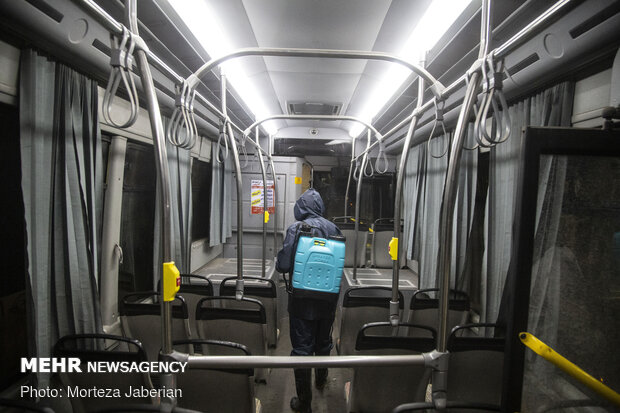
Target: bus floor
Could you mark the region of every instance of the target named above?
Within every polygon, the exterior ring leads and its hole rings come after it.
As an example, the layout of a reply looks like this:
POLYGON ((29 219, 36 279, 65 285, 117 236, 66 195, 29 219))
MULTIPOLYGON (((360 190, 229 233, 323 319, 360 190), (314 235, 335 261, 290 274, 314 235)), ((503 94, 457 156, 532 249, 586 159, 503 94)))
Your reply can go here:
MULTIPOLYGON (((256 384, 255 395, 260 401, 263 413, 274 412, 291 412, 290 405, 290 399, 296 395, 293 369, 272 369, 267 377, 267 383, 256 384)), ((346 412, 346 406, 344 389, 345 383, 351 381, 352 375, 352 369, 338 368, 340 369, 330 369, 327 384, 322 390, 317 390, 314 386, 314 375, 312 381, 313 390, 312 413, 333 413, 346 412)), ((286 317, 281 320, 281 329, 277 348, 273 350, 273 355, 284 356, 290 355, 291 347, 289 336, 289 319, 286 317)), ((332 338, 338 337, 337 330, 338 322, 335 322, 332 338)), ((337 355, 335 345, 331 355, 337 355)))

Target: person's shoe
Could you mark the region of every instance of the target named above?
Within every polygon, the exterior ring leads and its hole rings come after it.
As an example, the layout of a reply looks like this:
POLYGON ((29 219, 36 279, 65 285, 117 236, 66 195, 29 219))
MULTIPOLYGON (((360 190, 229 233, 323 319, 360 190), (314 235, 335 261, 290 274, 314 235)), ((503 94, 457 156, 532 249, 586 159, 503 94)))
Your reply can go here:
POLYGON ((300 413, 312 413, 311 406, 306 405, 297 397, 293 397, 290 401, 290 406, 293 411, 300 413))
POLYGON ((315 369, 315 387, 320 390, 322 390, 325 386, 327 382, 328 374, 328 369, 315 369))

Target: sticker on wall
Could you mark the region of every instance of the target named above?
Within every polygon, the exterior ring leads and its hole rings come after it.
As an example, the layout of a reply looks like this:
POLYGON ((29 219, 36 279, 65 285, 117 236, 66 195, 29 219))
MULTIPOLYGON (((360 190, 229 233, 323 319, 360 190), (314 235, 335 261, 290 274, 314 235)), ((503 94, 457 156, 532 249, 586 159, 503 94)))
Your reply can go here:
MULTIPOLYGON (((251 209, 251 214, 262 214, 264 206, 263 180, 251 180, 251 195, 250 199, 251 209)), ((267 209, 270 214, 275 214, 274 199, 274 184, 273 180, 267 180, 267 209)))

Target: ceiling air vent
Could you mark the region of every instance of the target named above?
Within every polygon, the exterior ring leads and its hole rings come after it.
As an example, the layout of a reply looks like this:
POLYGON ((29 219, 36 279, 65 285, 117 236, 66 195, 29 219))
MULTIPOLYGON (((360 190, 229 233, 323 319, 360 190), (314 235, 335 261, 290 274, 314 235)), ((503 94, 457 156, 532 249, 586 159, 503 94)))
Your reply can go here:
POLYGON ((343 104, 335 103, 305 102, 287 102, 288 109, 288 113, 292 115, 338 115, 343 104))

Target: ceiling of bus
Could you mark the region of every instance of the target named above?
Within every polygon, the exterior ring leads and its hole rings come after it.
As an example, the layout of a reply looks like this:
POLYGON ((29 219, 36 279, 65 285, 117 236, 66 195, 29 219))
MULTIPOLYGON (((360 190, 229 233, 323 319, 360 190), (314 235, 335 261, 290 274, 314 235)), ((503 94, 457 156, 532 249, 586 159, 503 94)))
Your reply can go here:
MULTIPOLYGON (((245 0, 213 0, 208 2, 215 12, 234 47, 279 47, 372 50, 391 53, 398 52, 431 0, 271 0, 267 1, 245 0)), ((388 67, 390 63, 358 60, 278 57, 248 57, 242 59, 246 72, 262 97, 269 111, 274 114, 287 113, 291 103, 318 103, 339 106, 341 115, 357 115, 363 103, 369 99, 374 87, 388 67)), ((138 3, 138 17, 153 36, 144 36, 150 48, 182 76, 187 76, 210 57, 192 34, 183 29, 183 24, 166 0, 143 0, 138 3)), ((282 137, 291 138, 307 130, 306 137, 341 138, 352 126, 351 122, 297 121, 276 122, 282 137), (310 129, 319 129, 319 135, 309 133, 310 129)), ((428 69, 433 73, 439 76, 477 44, 477 23, 473 23, 474 30, 453 32, 449 37, 454 55, 447 62, 437 58, 428 69), (434 64, 442 73, 435 73, 434 64)), ((388 127, 391 118, 400 114, 414 99, 416 86, 409 86, 415 77, 413 74, 401 89, 402 96, 385 107, 376 119, 381 127, 388 127)), ((228 102, 233 121, 245 128, 253 121, 252 112, 234 92, 228 102)), ((219 73, 210 73, 202 78, 205 85, 199 90, 219 107, 219 73)), ((116 18, 122 21, 122 2, 116 1, 95 0, 116 18)), ((500 21, 519 5, 517 1, 497 2, 500 21)), ((479 7, 480 0, 474 0, 464 15, 454 26, 468 24, 479 7)))

